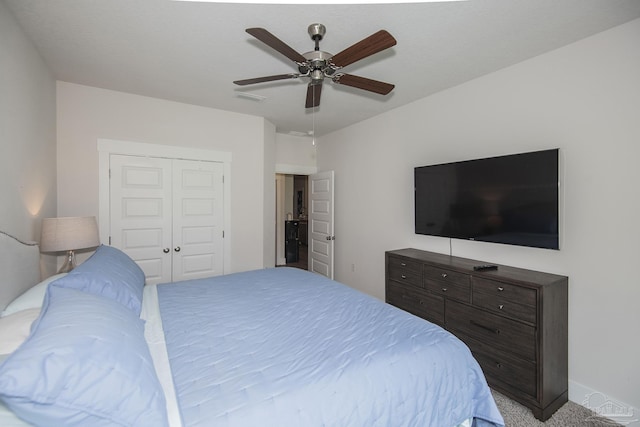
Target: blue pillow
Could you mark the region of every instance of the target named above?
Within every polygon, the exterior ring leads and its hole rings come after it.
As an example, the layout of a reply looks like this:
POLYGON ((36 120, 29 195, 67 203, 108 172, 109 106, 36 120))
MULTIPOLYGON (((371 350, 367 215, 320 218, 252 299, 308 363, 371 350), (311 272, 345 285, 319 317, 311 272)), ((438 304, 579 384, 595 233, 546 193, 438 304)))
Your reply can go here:
POLYGON ((55 286, 76 289, 98 295, 102 295, 117 301, 134 311, 139 317, 141 310, 143 289, 145 281, 144 273, 132 259, 119 249, 110 246, 100 245, 92 256, 61 279, 55 282, 55 286))
POLYGON ((143 321, 128 309, 110 299, 75 290, 50 286, 45 296, 45 301, 40 317, 35 321, 30 337, 0 365, 0 399, 21 418, 37 426, 168 426, 164 394, 156 374, 144 336, 143 321))

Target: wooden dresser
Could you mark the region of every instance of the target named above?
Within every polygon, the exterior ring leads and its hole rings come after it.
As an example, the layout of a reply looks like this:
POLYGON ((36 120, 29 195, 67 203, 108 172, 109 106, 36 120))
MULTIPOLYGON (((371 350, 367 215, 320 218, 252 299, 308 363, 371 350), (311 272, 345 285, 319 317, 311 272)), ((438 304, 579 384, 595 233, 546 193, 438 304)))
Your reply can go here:
POLYGON ((444 327, 467 344, 480 364, 491 387, 531 409, 536 418, 545 421, 568 400, 568 314, 568 277, 500 265, 497 270, 474 271, 474 266, 487 264, 481 261, 455 257, 413 249, 402 249, 386 252, 386 301, 395 306, 444 327))

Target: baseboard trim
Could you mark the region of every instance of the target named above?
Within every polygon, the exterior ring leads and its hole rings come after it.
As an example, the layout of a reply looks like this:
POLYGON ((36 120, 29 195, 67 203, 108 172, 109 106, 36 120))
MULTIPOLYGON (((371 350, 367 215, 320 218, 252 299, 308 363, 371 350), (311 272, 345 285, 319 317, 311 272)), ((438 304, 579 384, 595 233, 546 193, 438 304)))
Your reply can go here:
POLYGON ((640 426, 640 409, 616 399, 613 397, 571 380, 569 382, 569 400, 592 410, 601 416, 612 420, 620 424, 627 426, 640 426))

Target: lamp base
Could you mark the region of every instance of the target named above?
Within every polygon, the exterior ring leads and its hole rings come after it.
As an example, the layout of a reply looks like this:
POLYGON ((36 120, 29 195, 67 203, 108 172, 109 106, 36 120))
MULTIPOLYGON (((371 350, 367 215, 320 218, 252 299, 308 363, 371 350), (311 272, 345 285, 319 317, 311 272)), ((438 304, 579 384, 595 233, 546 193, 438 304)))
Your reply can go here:
POLYGON ((73 270, 76 266, 75 254, 73 250, 69 250, 66 255, 66 259, 65 262, 61 268, 59 269, 58 274, 63 273, 67 273, 73 270))

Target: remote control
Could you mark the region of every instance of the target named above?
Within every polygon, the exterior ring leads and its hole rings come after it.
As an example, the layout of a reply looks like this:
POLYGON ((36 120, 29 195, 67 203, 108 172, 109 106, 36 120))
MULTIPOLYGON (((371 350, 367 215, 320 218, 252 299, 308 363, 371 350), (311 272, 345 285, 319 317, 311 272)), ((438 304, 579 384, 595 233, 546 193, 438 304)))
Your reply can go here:
POLYGON ((479 265, 473 267, 474 271, 480 271, 495 270, 499 269, 497 265, 479 265))

